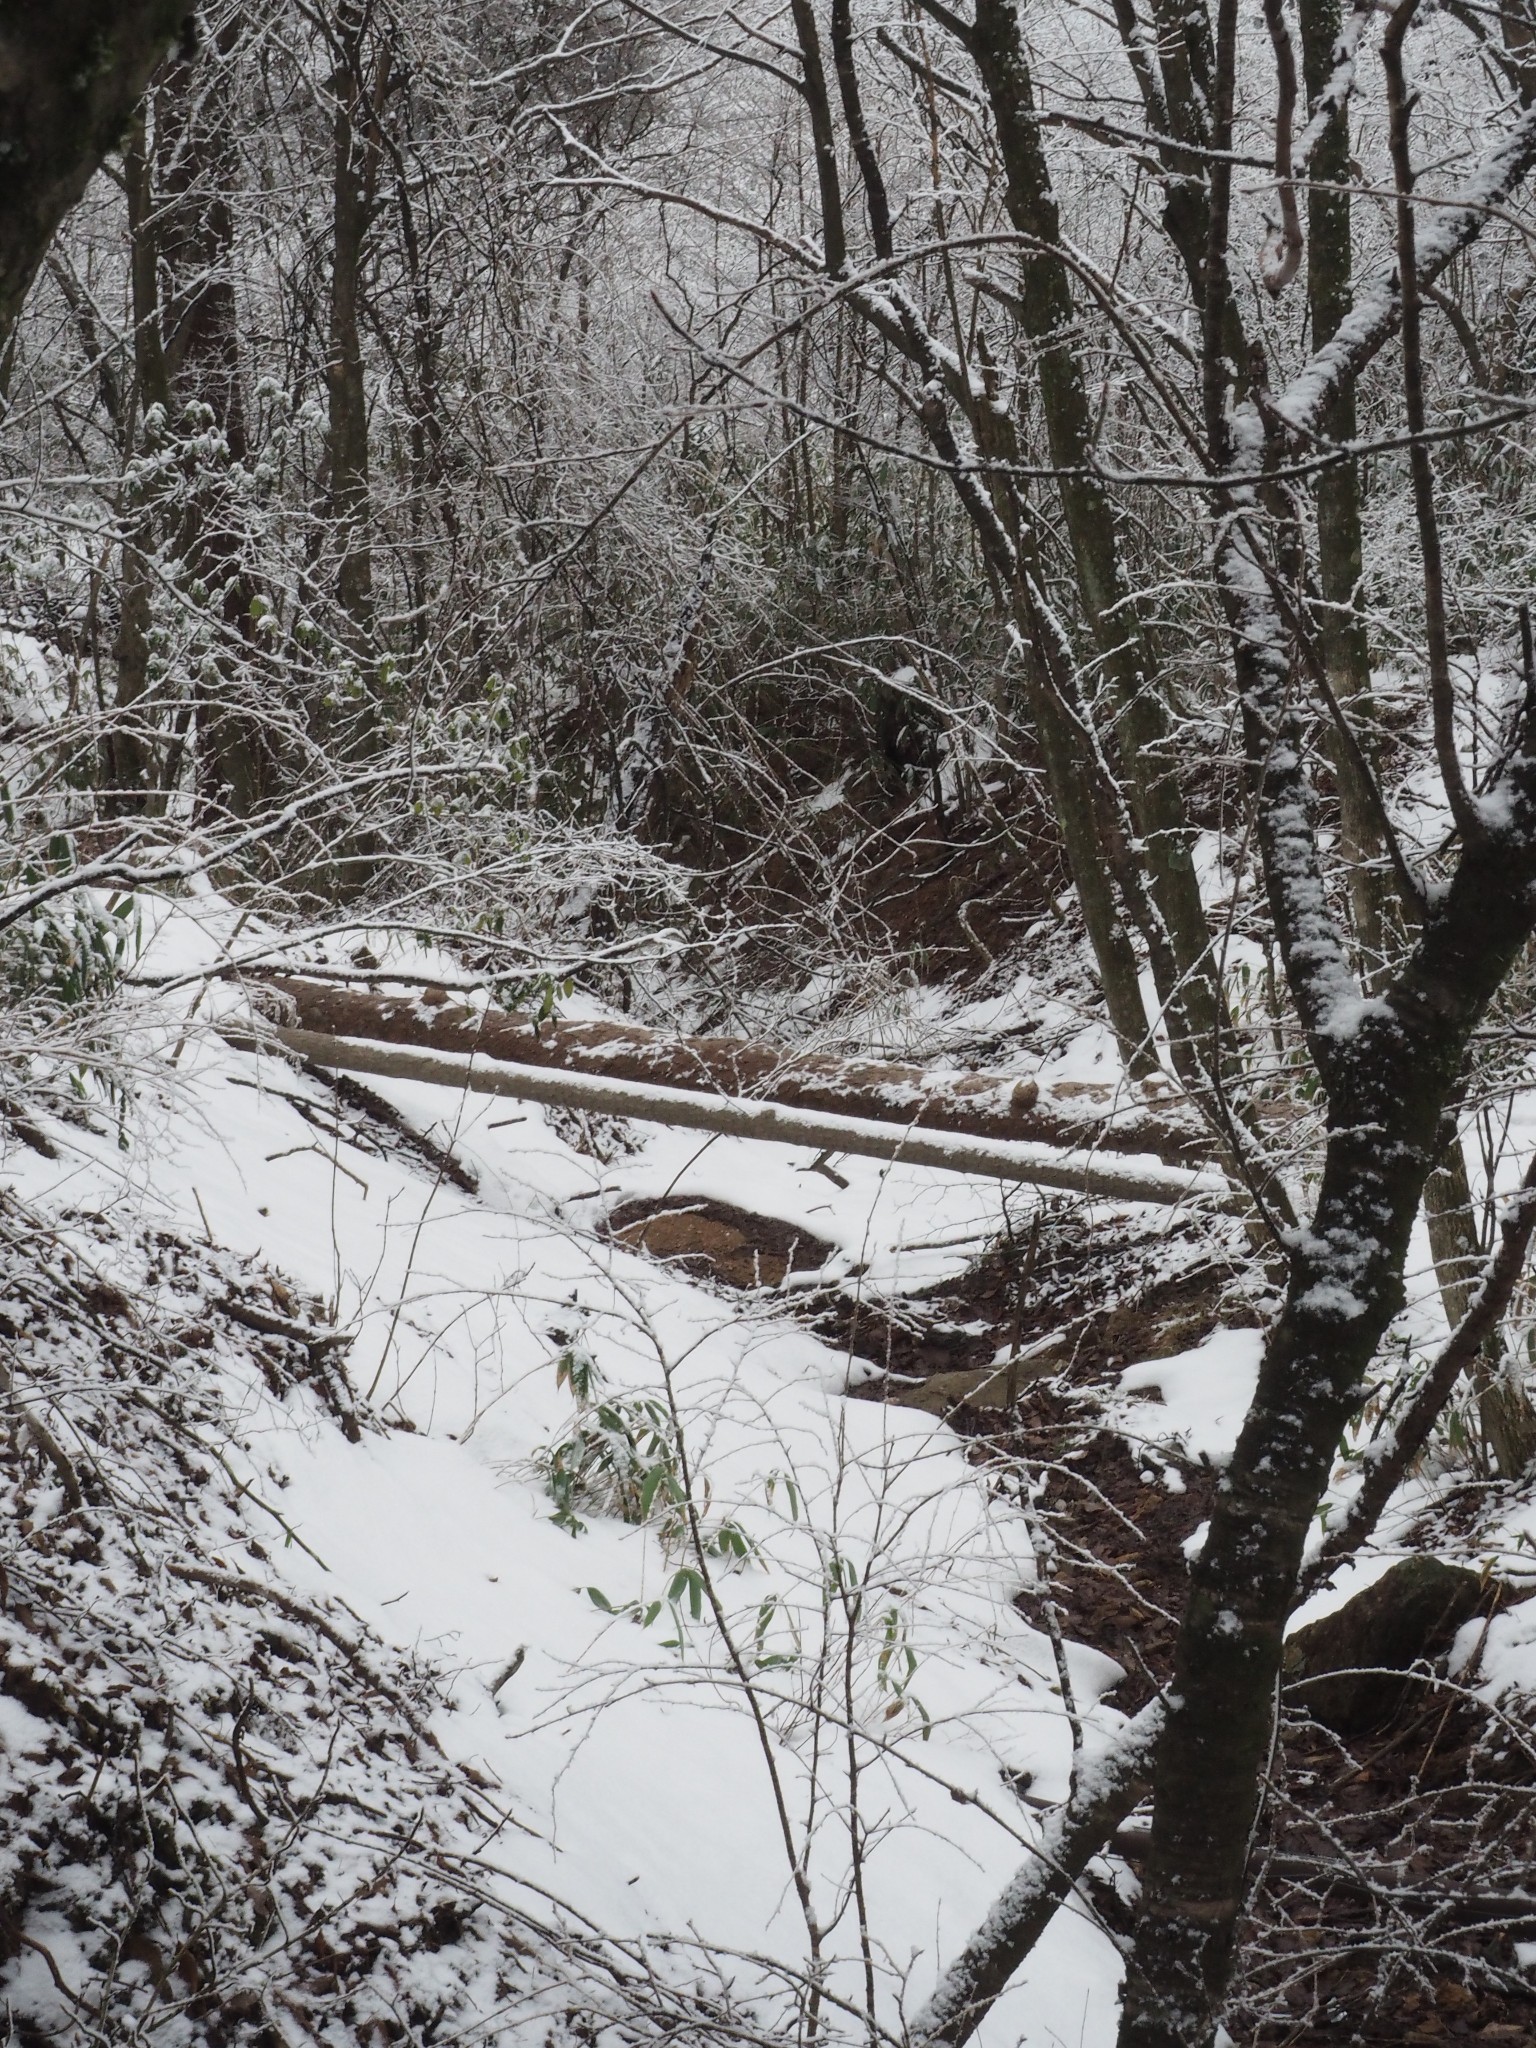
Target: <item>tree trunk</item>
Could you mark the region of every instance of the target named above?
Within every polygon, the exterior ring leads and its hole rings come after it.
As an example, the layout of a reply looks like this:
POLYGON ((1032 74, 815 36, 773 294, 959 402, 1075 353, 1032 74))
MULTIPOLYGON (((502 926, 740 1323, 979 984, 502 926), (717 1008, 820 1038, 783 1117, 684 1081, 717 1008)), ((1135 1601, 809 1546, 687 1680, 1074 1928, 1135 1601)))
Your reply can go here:
MULTIPOLYGON (((1362 484, 1359 464, 1347 461, 1322 471, 1316 486, 1320 650, 1334 696, 1359 733, 1367 761, 1373 757, 1370 730, 1373 708, 1366 628, 1360 610, 1362 563, 1362 484)), ((1338 793, 1340 821, 1339 852, 1347 867, 1355 934, 1367 985, 1374 987, 1382 980, 1390 953, 1401 941, 1379 822, 1354 754, 1329 724, 1323 734, 1338 793)), ((1352 306, 1350 139, 1347 109, 1340 108, 1313 154, 1308 192, 1308 305, 1314 350, 1329 342, 1352 306)), ((1315 100, 1329 78, 1341 24, 1340 0, 1302 0, 1300 15, 1304 80, 1309 100, 1315 100)), ((1334 441, 1353 441, 1357 430, 1353 384, 1340 390, 1325 418, 1325 433, 1334 441)))
POLYGON ((253 704, 246 656, 254 655, 252 605, 256 592, 246 567, 231 486, 224 465, 245 465, 250 454, 240 353, 233 220, 228 197, 239 176, 229 75, 240 43, 240 24, 226 18, 216 45, 194 57, 180 56, 164 69, 155 94, 155 155, 160 255, 166 278, 164 328, 169 383, 179 411, 196 406, 221 434, 225 458, 198 456, 198 474, 181 507, 176 552, 206 589, 224 643, 214 656, 221 685, 200 695, 198 768, 202 799, 217 811, 247 817, 257 808, 271 775, 270 751, 253 704))
POLYGON ((1152 1155, 1172 1164, 1197 1165, 1210 1159, 1209 1137, 1195 1120, 1179 1114, 1166 1085, 1143 1090, 1139 1101, 1129 1092, 1078 1086, 1056 1093, 1027 1077, 942 1071, 820 1054, 727 1037, 679 1038, 630 1024, 537 1021, 493 1009, 473 1010, 430 988, 419 996, 367 992, 279 974, 263 973, 259 985, 272 993, 279 1020, 317 1034, 362 1039, 732 1097, 770 1097, 783 1105, 1001 1141, 1152 1155))
POLYGON ((332 270, 326 376, 329 419, 326 449, 328 475, 327 512, 338 557, 334 591, 355 652, 365 652, 372 640, 373 608, 368 411, 360 328, 363 270, 375 199, 379 162, 376 92, 388 85, 387 61, 376 63, 377 81, 369 77, 370 0, 342 0, 336 15, 336 62, 331 81, 333 104, 332 270))
POLYGON ((1221 1009, 1166 705, 1120 559, 1115 517, 1097 475, 1091 411, 1072 334, 1076 315, 1069 276, 1060 254, 1060 226, 1017 15, 1008 0, 979 0, 969 45, 988 95, 1006 174, 1005 198, 1010 218, 1026 242, 1015 310, 1034 347, 1051 457, 1062 473, 1059 487, 1083 611, 1116 700, 1116 731, 1135 828, 1143 846, 1151 893, 1168 933, 1179 985, 1158 987, 1163 1003, 1213 1050, 1221 1009))
MULTIPOLYGON (((339 1038, 277 1024, 269 1029, 277 1042, 307 1061, 334 1069, 429 1083, 462 1091, 582 1109, 594 1113, 783 1144, 815 1146, 820 1152, 900 1161, 1113 1201, 1175 1205, 1219 1191, 1197 1184, 1192 1176, 1145 1168, 1115 1168, 1092 1158, 1042 1157, 1029 1146, 788 1107, 780 1102, 698 1093, 581 1073, 559 1072, 339 1038)), ((251 1043, 248 1034, 231 1034, 237 1043, 251 1043)))
MULTIPOLYGON (((152 569, 159 528, 153 490, 130 478, 123 483, 119 614, 114 646, 116 680, 115 719, 105 745, 110 788, 105 806, 111 815, 124 816, 155 808, 161 799, 160 748, 155 727, 151 673, 152 569)), ((169 405, 169 387, 161 324, 158 231, 145 117, 142 108, 133 117, 122 149, 129 236, 129 262, 135 372, 123 454, 141 456, 163 440, 169 405)))
MULTIPOLYGON (((1423 1208, 1436 1275, 1449 1328, 1455 1332, 1467 1315, 1487 1258, 1479 1239, 1461 1142, 1453 1133, 1425 1185, 1423 1208)), ((1499 1328, 1487 1332, 1470 1363, 1484 1450, 1501 1477, 1518 1478, 1536 1454, 1536 1412, 1521 1381, 1513 1375, 1499 1328)))
POLYGON ((4 356, 30 284, 62 219, 82 195, 90 177, 121 140, 130 113, 187 14, 185 0, 8 0, 0 15, 0 133, 5 139, 5 175, 0 184, 0 357, 4 356))
MULTIPOLYGON (((940 458, 972 527, 1000 609, 1010 612, 1019 636, 1030 713, 1041 745, 1048 783, 1113 1032, 1129 1073, 1140 1079, 1157 1069, 1156 1051, 1140 988, 1137 958, 1102 857, 1091 763, 1049 680, 1052 651, 1042 640, 1033 520, 1012 479, 997 471, 984 487, 961 449, 950 407, 966 420, 980 452, 995 460, 1018 461, 1017 439, 1012 417, 1002 405, 979 405, 958 359, 939 352, 909 293, 888 297, 861 291, 848 302, 914 365, 925 387, 917 415, 931 446, 940 458)), ((843 112, 865 193, 871 236, 877 255, 889 259, 894 248, 888 196, 862 108, 852 38, 851 9, 843 0, 831 9, 833 54, 843 112)), ((801 6, 795 14, 814 133, 819 137, 832 134, 832 120, 813 9, 801 6)), ((827 268, 836 276, 845 264, 846 240, 834 150, 820 183, 827 268)))
POLYGON ((1532 847, 1512 834, 1510 841, 1469 851, 1400 976, 1327 1061, 1330 1116, 1322 1185, 1315 1213, 1293 1249, 1285 1303, 1267 1342, 1256 1396, 1216 1502, 1207 1541, 1195 1565, 1169 1696, 1176 1701, 1156 1758, 1153 1832, 1120 2033, 1121 2048, 1202 2048, 1211 2039, 1230 1968, 1263 1769, 1272 1740, 1283 1631, 1295 1601, 1303 1545, 1330 1474, 1341 1431, 1360 1406, 1376 1346, 1403 1299, 1403 1268, 1426 1177, 1440 1149, 1439 1122, 1458 1088, 1467 1041, 1531 930, 1532 847))

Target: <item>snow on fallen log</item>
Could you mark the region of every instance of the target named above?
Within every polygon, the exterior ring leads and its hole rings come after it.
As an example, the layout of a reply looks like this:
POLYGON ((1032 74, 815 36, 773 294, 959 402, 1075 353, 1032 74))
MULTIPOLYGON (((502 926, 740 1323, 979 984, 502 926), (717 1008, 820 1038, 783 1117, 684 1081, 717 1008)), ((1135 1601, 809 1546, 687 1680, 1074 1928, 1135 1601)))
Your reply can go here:
POLYGON ((1224 1185, 1212 1175, 1152 1167, 1114 1166, 1084 1155, 1055 1153, 1021 1142, 965 1135, 793 1108, 778 1102, 693 1093, 682 1089, 489 1060, 466 1053, 438 1053, 269 1024, 264 1035, 305 1060, 326 1068, 440 1085, 467 1091, 734 1136, 918 1164, 1110 1200, 1171 1206, 1196 1198, 1225 1207, 1230 1199, 1224 1185))
POLYGON ((1164 1702, 1157 1697, 1127 1723, 1108 1747, 1079 1770, 1069 1800, 1046 1818, 1036 1851, 1014 1876, 960 1956, 945 1970, 928 2003, 911 2022, 908 2039, 919 2048, 964 2048, 1029 1955, 1093 1857, 1104 1848, 1149 1788, 1153 1756, 1166 1718, 1164 1702))
POLYGON ((733 1098, 767 1097, 786 1107, 993 1140, 1151 1156, 1171 1165, 1200 1165, 1211 1159, 1211 1142, 1199 1121, 1181 1109, 1170 1082, 1114 1089, 1090 1082, 1042 1087, 1034 1078, 984 1073, 933 1072, 913 1065, 794 1052, 782 1047, 723 1036, 677 1037, 627 1023, 543 1021, 450 1001, 443 990, 394 995, 336 987, 292 976, 262 975, 255 999, 279 1024, 334 1037, 369 1040, 733 1098))

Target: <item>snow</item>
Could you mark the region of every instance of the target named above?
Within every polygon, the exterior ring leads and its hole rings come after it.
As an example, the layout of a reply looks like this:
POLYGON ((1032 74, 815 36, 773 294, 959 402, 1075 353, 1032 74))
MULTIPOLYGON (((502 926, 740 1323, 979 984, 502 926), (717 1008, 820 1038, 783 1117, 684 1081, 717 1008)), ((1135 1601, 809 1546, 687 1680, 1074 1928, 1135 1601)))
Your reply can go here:
MULTIPOLYGON (((227 1459, 284 1582, 314 1603, 342 1603, 389 1653, 446 1671, 453 1703, 432 1724, 450 1759, 475 1771, 507 1819, 486 1851, 504 1886, 537 1886, 619 1940, 685 1939, 722 1958, 744 1997, 762 1989, 761 1957, 789 1972, 807 1968, 810 1943, 789 1860, 802 1854, 835 1996, 862 1997, 858 1926, 850 1904, 848 1726, 855 1730, 866 1894, 883 2021, 920 2010, 977 1928, 1019 1891, 1054 1825, 1010 1789, 1016 1778, 1043 1802, 1067 1798, 1073 1757, 1050 1645, 1012 1605, 1035 1571, 1029 1529, 939 1420, 847 1394, 879 1373, 795 1324, 795 1287, 822 1283, 888 1297, 953 1278, 1032 1202, 1028 1193, 917 1163, 842 1156, 830 1181, 806 1148, 641 1125, 577 1129, 564 1114, 410 1080, 369 1083, 410 1128, 448 1146, 478 1186, 473 1195, 342 1108, 333 1089, 282 1058, 235 1049, 210 1026, 240 998, 221 983, 188 1026, 186 990, 143 996, 136 1044, 141 1086, 126 1152, 113 1128, 52 1124, 59 1160, 12 1149, 2 1178, 70 1235, 86 1215, 121 1233, 156 1222, 284 1274, 346 1338, 349 1381, 382 1423, 352 1443, 307 1390, 230 1381, 227 1459), (662 1530, 584 1511, 585 1534, 557 1527, 539 1461, 576 1415, 556 1362, 575 1343, 593 1358, 616 1397, 674 1404, 703 1533, 739 1530, 745 1554, 709 1567, 724 1626, 676 1577, 692 1554, 662 1530), (821 1271, 743 1296, 715 1290, 608 1238, 602 1219, 622 1202, 719 1201, 801 1226, 830 1247, 821 1271), (732 1655, 751 1673, 755 1720, 732 1655)), ((1124 1369, 1107 1418, 1158 1468, 1164 1448, 1220 1466, 1229 1458, 1258 1379, 1262 1333, 1221 1329, 1198 1347, 1124 1369)), ((1069 1903, 982 2031, 989 2048, 1111 2040, 1120 1960, 1104 1934, 1069 1903)), ((147 920, 146 972, 175 975, 218 957, 235 917, 207 887, 147 920)), ((907 1024, 934 1045, 1012 1029, 1033 992, 1022 984, 960 1009, 915 996, 907 1024)), ((1472 1681, 1493 1695, 1536 1686, 1536 1601, 1494 1620, 1472 1681)), ((1067 1650, 1091 1757, 1111 1758, 1124 1720, 1102 1697, 1121 1673, 1108 1657, 1075 1643, 1067 1650)), ((1366 1555, 1297 1614, 1295 1626, 1328 1611, 1386 1568, 1428 1482, 1414 1480, 1366 1555)), ((1103 1040, 1063 1016, 1049 1080, 1116 1085, 1103 1040)), ((48 1731, 14 1704, 0 1703, 0 1750, 24 1757, 48 1731)), ((1536 1551, 1534 1523, 1480 1538, 1507 1574, 1536 1551)), ((1417 1342, 1434 1338, 1433 1287, 1403 1321, 1417 1342)), ((1346 1275, 1360 1247, 1338 1244, 1333 1264, 1346 1275)))
MULTIPOLYGON (((1528 1597, 1506 1607, 1487 1625, 1477 1672, 1480 1692, 1495 1701, 1508 1692, 1536 1695, 1536 1599, 1528 1597)), ((1465 1644, 1459 1639, 1455 1649, 1465 1657, 1475 1652, 1476 1641, 1465 1644)), ((1462 1633, 1482 1638, 1485 1625, 1479 1621, 1462 1633)))
MULTIPOLYGON (((1035 1797, 1065 1798, 1073 1759, 1050 1646, 1011 1605, 1033 1568, 1027 1527, 987 1486, 947 1427, 918 1412, 845 1398, 851 1360, 785 1319, 782 1296, 724 1297, 598 1234, 602 1214, 637 1196, 710 1197, 801 1223, 832 1246, 827 1272, 898 1292, 956 1273, 1004 1219, 999 1185, 900 1162, 842 1159, 843 1190, 813 1171, 807 1150, 663 1129, 599 1158, 575 1149, 550 1113, 407 1081, 371 1083, 413 1127, 448 1143, 480 1182, 474 1197, 399 1150, 368 1150, 325 1086, 279 1058, 232 1049, 202 1023, 234 999, 223 989, 205 1001, 174 1071, 164 1057, 186 1026, 186 994, 143 999, 141 1092, 130 1150, 109 1130, 58 1125, 59 1161, 17 1148, 3 1162, 12 1189, 72 1229, 67 1212, 152 1221, 259 1259, 320 1300, 350 1341, 350 1382, 387 1424, 352 1444, 301 1388, 281 1397, 244 1383, 228 1458, 270 1543, 276 1514, 297 1539, 274 1547, 273 1567, 303 1596, 341 1602, 387 1645, 448 1668, 455 1702, 433 1725, 448 1755, 479 1770, 512 1816, 493 1859, 620 1937, 690 1931, 710 1947, 805 1966, 808 1944, 778 1817, 780 1796, 805 1861, 836 1993, 861 1997, 858 1930, 849 1907, 847 1719, 857 1728, 867 1899, 885 2019, 922 2001, 1001 1894, 1042 1825, 1002 1777, 1027 1771, 1035 1797), (752 1548, 738 1570, 717 1560, 713 1580, 735 1645, 781 1658, 754 1673, 767 1747, 708 1610, 664 1601, 681 1557, 658 1530, 590 1515, 580 1537, 556 1528, 536 1460, 574 1413, 555 1361, 577 1335, 617 1391, 675 1401, 705 1530, 736 1524, 752 1548)), ((1110 2042, 1119 1962, 1105 1934, 1067 1908, 983 2030, 991 2043, 1110 2042)), ((1252 1341, 1244 1334, 1150 1369, 1198 1447, 1226 1434, 1228 1400, 1196 1419, 1222 1372, 1236 1394, 1252 1341)), ((151 928, 144 972, 179 973, 218 953, 234 917, 207 895, 151 928)), ((1096 1697, 1119 1673, 1110 1659, 1074 1645, 1072 1678, 1095 1745, 1108 1744, 1122 1718, 1096 1697)), ((27 1733, 14 1714, 0 1722, 7 1748, 27 1733)))
POLYGON ((1130 1438, 1152 1445, 1177 1445, 1184 1455, 1218 1464, 1229 1459, 1256 1387, 1262 1347, 1262 1332, 1248 1329, 1221 1329, 1195 1349, 1128 1368, 1120 1375, 1121 1400, 1115 1412, 1115 1422, 1130 1438), (1155 1392, 1161 1399, 1139 1398, 1155 1392))

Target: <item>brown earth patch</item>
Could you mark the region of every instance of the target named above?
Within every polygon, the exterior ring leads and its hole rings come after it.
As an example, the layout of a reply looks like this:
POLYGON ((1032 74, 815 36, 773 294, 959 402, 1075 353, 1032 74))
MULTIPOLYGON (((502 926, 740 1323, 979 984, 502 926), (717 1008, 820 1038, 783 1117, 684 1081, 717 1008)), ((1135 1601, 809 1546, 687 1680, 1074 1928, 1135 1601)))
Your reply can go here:
MULTIPOLYGON (((1130 1221, 1088 1222, 1077 1208, 1044 1208, 1010 1243, 999 1241, 955 1279, 907 1296, 862 1295, 851 1287, 815 1304, 814 1326, 825 1339, 907 1381, 992 1368, 1001 1349, 1021 1356, 1020 1389, 1051 1373, 1079 1388, 1107 1381, 1124 1364, 1165 1357, 1200 1344, 1216 1327, 1252 1324, 1258 1320, 1242 1259, 1217 1245, 1200 1226, 1151 1232, 1130 1221)), ((877 1384, 865 1390, 870 1398, 884 1397, 877 1384)))
POLYGON ((609 1234, 622 1243, 678 1266, 698 1277, 712 1278, 742 1290, 779 1286, 790 1272, 813 1271, 823 1264, 832 1247, 800 1227, 717 1202, 692 1199, 684 1203, 626 1202, 607 1218, 609 1234))
MULTIPOLYGON (((1123 1712, 1138 1710, 1171 1677, 1175 1642, 1188 1591, 1188 1563, 1182 1546, 1209 1514, 1217 1475, 1210 1467, 1174 1458, 1160 1448, 1155 1469, 1116 1435, 1100 1429, 1054 1457, 1037 1507, 1052 1529, 1058 1548, 1058 1570, 1050 1590, 1065 1634, 1114 1656, 1126 1675, 1107 1695, 1123 1712)), ((1015 1602, 1029 1620, 1043 1626, 1038 1594, 1026 1590, 1015 1602)))

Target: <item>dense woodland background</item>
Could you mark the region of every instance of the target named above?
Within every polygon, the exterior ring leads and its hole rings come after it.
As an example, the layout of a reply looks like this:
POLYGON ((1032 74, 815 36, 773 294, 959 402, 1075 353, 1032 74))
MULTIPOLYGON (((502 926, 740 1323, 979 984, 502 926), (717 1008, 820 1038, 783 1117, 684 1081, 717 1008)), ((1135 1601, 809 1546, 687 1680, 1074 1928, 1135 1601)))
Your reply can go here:
MULTIPOLYGON (((1065 1674, 1074 1766, 1044 1856, 910 2011, 881 2005, 852 1835, 864 1984, 835 2016, 800 1861, 810 1960, 786 2007, 804 2044, 839 2025, 960 2048, 1071 1892, 1127 1958, 1123 2048, 1245 2040, 1530 2039, 1530 1704, 1453 1692, 1326 1711, 1276 1749, 1286 1619, 1419 1486, 1391 1554, 1476 1567, 1361 1658, 1400 1668, 1520 1593, 1536 1435, 1530 1024, 1536 887, 1535 397, 1536 16, 1508 5, 1026 0, 788 0, 781 6, 467 0, 217 0, 194 15, 0 323, 0 945, 6 1113, 16 1144, 56 1157, 55 1122, 150 1146, 206 984, 144 950, 161 905, 217 899, 229 911, 215 972, 310 966, 370 990, 444 980, 541 1019, 558 1009, 805 1050, 1065 1076, 1062 1094, 1184 1116, 1187 1160, 1220 1169, 1162 1274, 1138 1220, 1042 1198, 924 1306, 885 1309, 883 1357, 847 1299, 819 1301, 819 1335, 913 1381, 1037 1343, 1066 1377, 991 1414, 932 1397, 1026 1511, 1065 1525, 1032 1545, 1033 1623, 1118 1656, 1125 1615, 1093 1588, 1123 1522, 1148 1524, 1125 1738, 1093 1772, 1065 1674), (1178 1527, 1087 1397, 1127 1362, 1262 1323, 1265 1361, 1227 1481, 1192 1463, 1178 1527), (1063 1448, 1096 1463, 1096 1515, 1051 1493, 1063 1448), (167 1059, 141 1008, 168 987, 186 1011, 167 1059)), ((592 2025, 756 2040, 746 2007, 692 2005, 646 1960, 592 2025)), ((738 1238, 649 1248, 794 1272, 797 1242, 743 1203, 715 1220, 738 1238)), ((219 2033, 193 1998, 175 2008, 188 2039, 288 2039, 268 2013, 219 2033)), ((561 1141, 606 1159, 623 1131, 572 1112, 561 1141)), ((108 1988, 77 2039, 127 2040, 124 2002, 108 1988)), ((54 1331, 103 1316, 52 1271, 54 1331)), ((36 1952, 20 1903, 0 1912, 10 1961, 36 1952)), ((569 1984, 599 1964, 540 1922, 569 1984)), ((683 1500, 678 1411, 653 1427, 683 1500)), ((610 1218, 639 1250, 666 1201, 610 1218)), ((23 1272, 26 1222, 6 1211, 0 1246, 23 1272)), ((31 1413, 16 1440, 60 1471, 31 1413)), ((372 1685, 345 1656, 327 1686, 372 1685)))

